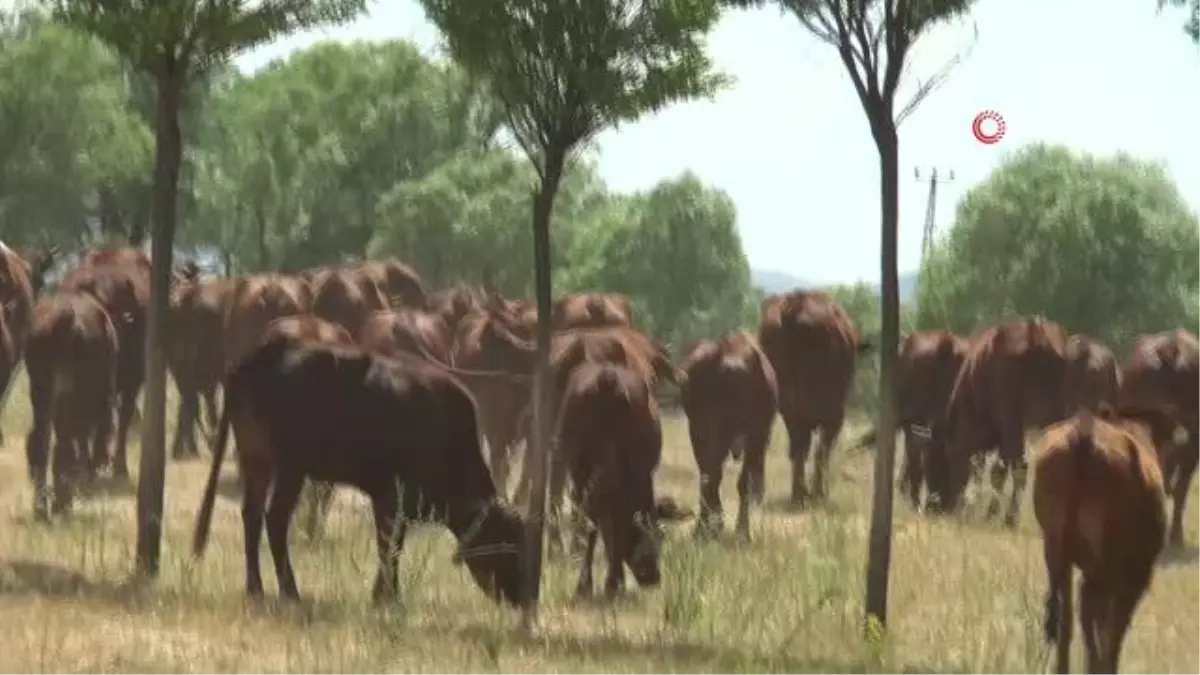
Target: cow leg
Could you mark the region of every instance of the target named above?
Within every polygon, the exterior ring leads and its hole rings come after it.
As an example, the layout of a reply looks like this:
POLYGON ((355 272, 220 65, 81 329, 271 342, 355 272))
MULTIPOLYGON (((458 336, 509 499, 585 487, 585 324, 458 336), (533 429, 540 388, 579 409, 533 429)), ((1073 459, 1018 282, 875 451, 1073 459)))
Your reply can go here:
POLYGON ((54 422, 54 456, 52 460, 53 490, 51 513, 65 515, 69 514, 73 506, 77 460, 78 435, 75 431, 71 411, 67 411, 68 415, 59 414, 59 418, 54 422))
POLYGON ((190 386, 179 386, 179 399, 177 409, 177 423, 171 452, 172 458, 178 460, 190 454, 196 454, 194 433, 197 407, 196 395, 190 386), (188 446, 191 446, 190 453, 188 446))
POLYGON ((924 471, 924 441, 914 433, 909 425, 905 425, 903 430, 904 444, 903 465, 901 469, 901 488, 907 495, 914 509, 919 509, 921 501, 921 493, 924 471))
POLYGON ((632 518, 628 519, 630 523, 618 525, 610 514, 606 513, 600 524, 604 541, 607 563, 607 569, 605 585, 605 596, 610 599, 616 597, 624 585, 625 570, 624 566, 629 554, 628 547, 629 538, 623 529, 632 526, 632 518))
POLYGON ((593 572, 594 555, 598 532, 596 528, 589 525, 586 535, 585 545, 580 565, 579 578, 575 592, 577 597, 582 598, 592 597, 594 591, 593 572))
POLYGON ((816 497, 820 500, 826 499, 828 492, 827 476, 832 452, 840 435, 843 424, 843 418, 840 414, 835 418, 831 419, 822 425, 815 463, 814 489, 816 497))
POLYGON ((1080 620, 1085 650, 1085 667, 1088 673, 1102 673, 1104 659, 1101 648, 1104 636, 1101 634, 1106 623, 1105 616, 1109 599, 1106 591, 1096 581, 1085 576, 1080 587, 1080 620))
POLYGON ((127 443, 128 433, 136 407, 137 388, 123 387, 119 397, 116 436, 112 462, 112 472, 115 477, 128 479, 129 475, 127 460, 127 443))
POLYGON ((793 415, 784 418, 789 438, 789 457, 792 464, 792 487, 791 500, 793 504, 800 505, 807 502, 809 494, 806 476, 806 465, 811 443, 814 426, 797 420, 793 415))
POLYGON ((263 462, 248 463, 244 454, 240 462, 243 485, 243 502, 242 513, 244 532, 244 552, 246 561, 247 593, 252 598, 262 597, 263 592, 260 562, 260 547, 267 494, 270 486, 271 466, 263 462))
POLYGON ((106 395, 97 400, 94 405, 91 425, 92 437, 85 440, 84 455, 81 459, 86 465, 89 480, 95 479, 101 466, 112 435, 113 428, 112 409, 110 397, 106 395), (90 439, 90 447, 86 444, 90 439))
MULTIPOLYGON (((558 554, 562 553, 563 544, 562 539, 562 514, 563 494, 566 481, 566 465, 556 454, 552 454, 550 459, 549 466, 547 505, 546 517, 547 537, 547 554, 558 554)), ((552 453, 557 453, 553 446, 548 450, 552 453)), ((572 508, 578 508, 577 504, 572 508)))
POLYGON ((720 495, 720 487, 723 476, 723 463, 729 447, 720 440, 716 423, 700 419, 698 415, 696 419, 689 419, 689 433, 694 456, 699 474, 699 514, 694 532, 695 536, 703 538, 719 532, 723 526, 723 511, 720 495))
POLYGON ((51 431, 51 421, 49 417, 51 393, 48 378, 36 377, 31 372, 30 383, 30 401, 32 412, 32 427, 26 439, 27 466, 33 489, 33 506, 35 518, 42 519, 48 516, 48 496, 46 492, 46 483, 48 463, 49 438, 51 431))
MULTIPOLYGON (((16 367, 16 363, 14 359, 11 364, 7 364, 0 362, 0 416, 2 416, 8 390, 10 384, 13 378, 12 376, 16 367)), ((4 446, 4 437, 2 425, 0 425, 0 451, 4 446)), ((6 355, 0 353, 0 359, 4 359, 6 355)))
POLYGON ((266 512, 266 531, 280 589, 281 595, 290 599, 299 599, 299 594, 290 558, 288 546, 288 532, 290 521, 304 483, 304 476, 293 469, 282 467, 277 470, 269 506, 266 512))
POLYGON ((1197 468, 1197 464, 1200 459, 1200 438, 1195 434, 1189 433, 1186 445, 1176 449, 1174 453, 1176 460, 1173 482, 1169 483, 1173 498, 1171 523, 1169 531, 1169 543, 1175 547, 1183 544, 1183 518, 1192 480, 1197 468))
POLYGON ((1069 659, 1073 625, 1072 590, 1072 569, 1057 537, 1047 537, 1044 542, 1044 558, 1048 576, 1048 586, 1044 622, 1044 631, 1047 641, 1055 645, 1057 657, 1056 673, 1069 673, 1069 659))
POLYGON ((372 497, 372 507, 375 524, 379 561, 379 567, 372 591, 372 601, 378 604, 386 600, 393 601, 398 598, 398 562, 406 534, 407 522, 400 510, 400 504, 397 489, 393 484, 377 491, 372 497))
POLYGON ((765 476, 765 456, 770 434, 770 424, 744 435, 744 452, 742 469, 738 481, 739 506, 736 518, 735 532, 745 539, 749 540, 749 512, 752 504, 761 503, 763 496, 763 480, 765 476))

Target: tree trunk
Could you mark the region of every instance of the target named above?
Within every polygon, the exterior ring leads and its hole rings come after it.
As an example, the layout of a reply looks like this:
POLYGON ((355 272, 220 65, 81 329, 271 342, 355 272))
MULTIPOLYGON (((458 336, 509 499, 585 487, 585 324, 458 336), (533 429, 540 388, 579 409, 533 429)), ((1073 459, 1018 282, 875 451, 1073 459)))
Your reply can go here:
POLYGON ((153 200, 154 218, 152 225, 152 264, 148 320, 145 344, 146 378, 137 499, 138 520, 136 570, 142 575, 154 578, 159 569, 164 499, 165 464, 165 398, 166 394, 165 341, 169 307, 173 239, 176 222, 177 193, 182 153, 182 142, 178 115, 184 75, 171 63, 157 73, 156 153, 153 200))
POLYGON ((869 545, 865 604, 869 631, 872 615, 879 623, 880 628, 886 627, 888 582, 890 566, 893 510, 893 474, 896 431, 896 404, 893 384, 899 332, 897 259, 898 207, 898 140, 895 125, 889 110, 870 116, 880 158, 881 210, 881 331, 878 345, 880 364, 879 396, 880 400, 869 545))
POLYGON ((526 579, 526 621, 531 624, 536 620, 540 591, 545 510, 547 492, 546 479, 551 446, 552 400, 549 354, 552 335, 551 245, 550 228, 553 206, 565 163, 565 150, 552 150, 546 156, 543 177, 538 190, 533 197, 532 217, 535 273, 534 288, 537 309, 536 348, 536 364, 533 399, 533 437, 525 460, 530 462, 530 490, 527 526, 526 579))

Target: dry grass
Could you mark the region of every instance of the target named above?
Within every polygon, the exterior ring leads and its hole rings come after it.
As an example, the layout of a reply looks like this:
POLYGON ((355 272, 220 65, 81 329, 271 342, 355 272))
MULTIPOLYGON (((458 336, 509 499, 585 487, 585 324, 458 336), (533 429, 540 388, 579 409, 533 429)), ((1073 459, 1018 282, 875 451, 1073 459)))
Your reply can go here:
MULTIPOLYGON (((689 524, 675 527, 665 550, 663 588, 633 592, 610 607, 571 601, 576 566, 559 560, 548 566, 541 630, 535 638, 518 633, 515 614, 488 603, 460 568, 449 566, 452 539, 443 529, 417 528, 410 536, 402 562, 403 604, 386 610, 369 607, 369 588, 376 564, 368 512, 359 496, 341 490, 326 539, 313 545, 293 536, 296 570, 306 602, 295 608, 272 599, 257 607, 245 602, 239 502, 221 498, 215 514, 213 544, 201 564, 190 564, 190 533, 208 461, 169 464, 163 574, 151 590, 127 587, 134 537, 134 496, 115 494, 85 500, 72 522, 43 525, 30 522, 31 498, 22 448, 29 415, 23 375, 3 416, 7 440, 0 460, 0 671, 86 672, 451 672, 796 671, 1037 672, 1046 664, 1040 629, 1045 578, 1037 532, 1028 507, 1016 533, 980 521, 976 511, 957 521, 920 518, 899 503, 893 556, 890 638, 866 644, 859 629, 870 485, 869 455, 836 452, 832 501, 822 510, 790 514, 780 507, 788 482, 781 424, 770 455, 767 507, 752 518, 753 544, 694 543, 689 524)), ((1195 547, 1161 567, 1128 637, 1123 669, 1133 672, 1198 672, 1198 577, 1195 547)), ((665 459, 658 475, 659 490, 695 507, 695 472, 683 419, 667 419, 665 459)), ((277 590, 265 545, 263 555, 269 599, 277 590)), ((733 478, 725 486, 729 527, 735 502, 733 478)), ((1189 543, 1198 540, 1194 516, 1186 529, 1189 543)))

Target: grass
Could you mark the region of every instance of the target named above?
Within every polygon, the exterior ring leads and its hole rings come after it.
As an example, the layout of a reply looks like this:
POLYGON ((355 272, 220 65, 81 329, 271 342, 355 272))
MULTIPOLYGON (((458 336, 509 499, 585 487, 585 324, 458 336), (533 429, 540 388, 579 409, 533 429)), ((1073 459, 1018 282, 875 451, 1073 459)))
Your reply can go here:
MULTIPOLYGON (((190 532, 208 467, 207 460, 169 463, 162 573, 151 589, 128 586, 135 534, 133 494, 112 493, 86 499, 69 522, 34 524, 23 447, 29 416, 24 376, 20 376, 3 416, 6 441, 0 459, 0 671, 85 672, 676 672, 1038 672, 1047 664, 1040 628, 1045 578, 1038 532, 1027 504, 1016 532, 985 522, 971 504, 961 519, 924 519, 897 501, 888 638, 866 642, 860 629, 871 479, 870 455, 840 450, 834 454, 831 501, 819 509, 794 514, 781 507, 789 484, 782 425, 778 423, 768 465, 767 505, 753 515, 751 544, 692 541, 690 523, 671 527, 664 553, 664 586, 654 591, 635 590, 610 606, 571 600, 577 566, 557 559, 546 568, 541 630, 532 637, 519 631, 516 613, 488 603, 461 568, 448 565, 454 542, 443 528, 419 527, 411 532, 402 560, 402 604, 377 610, 368 603, 376 556, 365 500, 348 490, 339 491, 326 536, 315 544, 293 536, 294 563, 305 602, 295 607, 279 602, 268 551, 262 550, 268 601, 258 606, 246 602, 238 501, 219 499, 208 555, 198 564, 190 563, 190 532)), ((1190 548, 1161 565, 1128 636, 1122 667, 1129 672, 1197 672, 1200 617, 1194 509, 1185 529, 1190 548)), ((659 491, 695 508, 696 476, 683 418, 667 418, 663 464, 656 477, 659 491)), ((735 509, 734 471, 729 468, 724 486, 728 529, 735 509)))

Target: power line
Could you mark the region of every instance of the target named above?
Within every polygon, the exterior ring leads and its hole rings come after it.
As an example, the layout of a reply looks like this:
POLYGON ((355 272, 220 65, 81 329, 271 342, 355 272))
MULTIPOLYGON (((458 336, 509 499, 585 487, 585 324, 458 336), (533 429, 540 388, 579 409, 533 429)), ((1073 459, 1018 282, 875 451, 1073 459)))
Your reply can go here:
POLYGON ((953 182, 955 178, 953 168, 949 171, 947 176, 940 175, 936 167, 931 169, 928 176, 923 177, 919 167, 914 169, 915 177, 918 182, 928 182, 929 187, 921 251, 921 262, 923 266, 931 250, 936 224, 936 208, 937 190, 939 182, 953 182))

